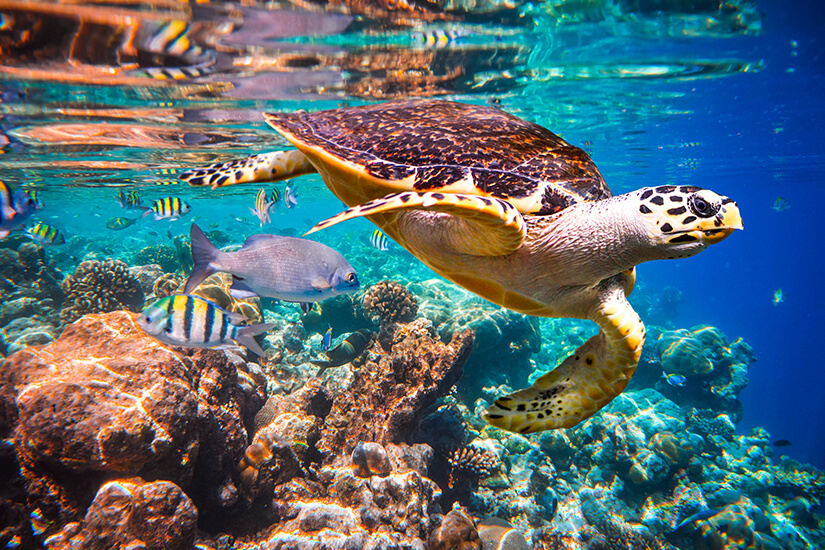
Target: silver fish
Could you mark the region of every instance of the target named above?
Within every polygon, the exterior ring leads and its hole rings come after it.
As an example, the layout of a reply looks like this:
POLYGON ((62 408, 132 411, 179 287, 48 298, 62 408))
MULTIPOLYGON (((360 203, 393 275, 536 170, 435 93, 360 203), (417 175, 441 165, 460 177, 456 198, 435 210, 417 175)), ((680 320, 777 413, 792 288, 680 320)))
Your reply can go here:
POLYGON ((320 243, 305 239, 263 234, 251 235, 237 252, 222 252, 214 246, 196 224, 191 225, 191 248, 194 266, 183 293, 189 294, 206 278, 217 271, 231 273, 233 277, 230 295, 237 298, 259 296, 306 304, 319 301, 336 295, 353 292, 359 288, 358 274, 340 253, 320 243))
POLYGON ((4 182, 0 180, 0 238, 7 236, 9 232, 22 226, 27 219, 34 213, 37 208, 36 201, 30 196, 20 189, 14 190, 4 182))

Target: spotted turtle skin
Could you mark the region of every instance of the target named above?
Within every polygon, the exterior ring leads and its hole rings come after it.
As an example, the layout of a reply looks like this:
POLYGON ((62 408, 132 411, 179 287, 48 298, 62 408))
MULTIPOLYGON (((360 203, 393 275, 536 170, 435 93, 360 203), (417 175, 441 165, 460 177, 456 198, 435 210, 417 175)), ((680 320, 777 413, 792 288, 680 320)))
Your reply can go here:
POLYGON ((544 216, 556 213, 575 203, 599 200, 613 196, 595 165, 583 150, 569 144, 547 129, 494 108, 433 100, 401 100, 381 104, 308 113, 274 114, 279 130, 284 130, 306 145, 363 168, 367 175, 390 186, 403 181, 403 188, 412 191, 436 191, 474 193, 504 199, 514 204, 521 213, 544 216))

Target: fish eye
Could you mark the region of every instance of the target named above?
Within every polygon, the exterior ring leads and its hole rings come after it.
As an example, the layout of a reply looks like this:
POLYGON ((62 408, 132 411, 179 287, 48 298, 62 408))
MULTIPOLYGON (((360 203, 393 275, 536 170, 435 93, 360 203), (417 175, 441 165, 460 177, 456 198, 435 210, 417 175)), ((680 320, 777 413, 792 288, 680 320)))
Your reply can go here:
POLYGON ((151 317, 147 315, 147 316, 144 317, 144 321, 147 323, 151 323, 151 317))
POLYGON ((688 200, 688 204, 692 212, 698 216, 704 218, 708 218, 714 216, 718 210, 717 206, 701 197, 699 194, 693 194, 688 200))
POLYGON ((346 279, 349 283, 353 284, 357 282, 357 277, 355 273, 351 272, 347 275, 346 279))

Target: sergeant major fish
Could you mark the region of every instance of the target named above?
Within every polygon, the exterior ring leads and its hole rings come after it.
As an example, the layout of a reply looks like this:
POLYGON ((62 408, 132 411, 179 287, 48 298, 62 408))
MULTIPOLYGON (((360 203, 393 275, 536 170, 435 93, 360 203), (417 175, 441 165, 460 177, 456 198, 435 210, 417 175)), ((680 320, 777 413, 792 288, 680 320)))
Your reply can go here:
POLYGON ((26 234, 35 241, 45 245, 61 245, 65 243, 65 238, 56 228, 41 222, 40 222, 32 227, 26 229, 26 234))
POLYGON ((152 202, 151 208, 147 209, 142 218, 154 212, 154 221, 165 219, 172 221, 181 217, 191 211, 191 206, 177 197, 166 197, 152 202))
POLYGON ((141 198, 136 190, 130 190, 125 193, 123 189, 119 190, 117 198, 122 208, 127 209, 146 209, 141 204, 141 198))
POLYGON ((148 334, 161 342, 177 346, 201 348, 213 348, 231 345, 234 340, 262 358, 266 356, 264 352, 253 337, 274 328, 275 324, 259 324, 244 326, 237 325, 246 319, 242 314, 226 311, 215 304, 196 295, 173 295, 158 300, 144 310, 137 322, 140 327, 148 334))
POLYGON ((377 229, 371 234, 369 241, 372 246, 378 250, 383 251, 389 250, 388 239, 384 233, 381 230, 377 229))
POLYGON ((6 236, 13 230, 18 228, 23 225, 28 218, 34 213, 37 208, 37 204, 35 200, 20 189, 14 190, 4 182, 0 180, 0 239, 6 236))
POLYGON ((191 293, 204 279, 216 272, 232 273, 233 279, 230 295, 237 298, 257 296, 268 297, 305 304, 316 302, 336 295, 353 292, 359 288, 358 276, 347 260, 338 252, 320 243, 305 239, 265 234, 251 235, 237 252, 222 252, 214 246, 196 224, 191 225, 191 249, 194 265, 183 293, 191 293))

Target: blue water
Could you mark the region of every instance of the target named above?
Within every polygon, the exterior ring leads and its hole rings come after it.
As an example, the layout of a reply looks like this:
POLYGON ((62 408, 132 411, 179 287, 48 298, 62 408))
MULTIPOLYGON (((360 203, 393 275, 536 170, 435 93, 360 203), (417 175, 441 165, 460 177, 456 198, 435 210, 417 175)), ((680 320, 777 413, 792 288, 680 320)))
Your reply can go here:
MULTIPOLYGON (((494 18, 472 26, 467 37, 438 51, 433 72, 461 65, 465 75, 435 86, 443 98, 482 104, 497 100, 502 108, 548 127, 591 153, 614 194, 661 183, 699 184, 736 199, 741 209, 746 229, 696 257, 676 262, 657 262, 639 266, 639 278, 652 293, 667 286, 677 287, 686 298, 672 326, 716 325, 732 339, 741 337, 753 347, 757 359, 742 399, 746 411, 739 432, 763 425, 774 438, 793 441, 782 453, 825 468, 825 371, 821 367, 821 324, 825 303, 823 251, 818 222, 825 199, 825 78, 821 30, 825 24, 825 8, 817 1, 786 3, 770 0, 757 3, 761 24, 754 32, 717 36, 665 30, 661 19, 651 15, 652 29, 643 32, 631 23, 560 24, 538 16, 534 26, 500 25, 494 18), (669 75, 649 76, 631 68, 668 66, 669 75), (780 213, 771 208, 781 195, 791 207, 780 213), (774 305, 773 293, 781 287, 785 301, 774 305), (717 69, 701 72, 694 65, 708 62, 717 69)), ((190 201, 200 223, 216 223, 239 238, 257 229, 248 212, 259 186, 231 188, 216 194, 179 185, 156 186, 158 180, 175 180, 175 171, 282 146, 260 120, 260 110, 320 109, 421 94, 421 89, 367 87, 366 77, 385 78, 387 70, 346 65, 342 58, 373 52, 411 48, 413 32, 403 27, 380 27, 364 19, 348 30, 323 36, 286 38, 278 52, 307 52, 332 65, 247 74, 233 73, 234 89, 220 88, 222 73, 164 86, 98 85, 18 71, 3 72, 2 128, 10 140, 0 160, 0 177, 14 185, 39 187, 47 207, 37 215, 67 234, 106 242, 106 254, 124 258, 156 238, 146 233, 153 229, 159 235, 188 233, 189 220, 158 224, 146 221, 116 235, 104 228, 108 217, 125 215, 113 198, 117 185, 137 186, 146 201, 173 193, 190 201), (52 131, 61 123, 87 124, 73 139, 52 131)), ((316 175, 300 181, 300 208, 278 214, 274 229, 292 228, 301 231, 341 208, 316 175)), ((358 222, 336 235, 367 233, 371 226, 358 222)), ((339 22, 333 17, 308 28, 334 29, 339 22)), ((262 42, 272 48, 277 35, 262 42)), ((80 260, 64 255, 67 265, 80 260)))

